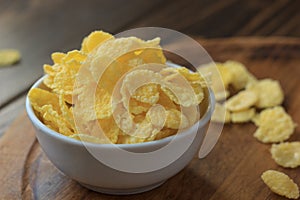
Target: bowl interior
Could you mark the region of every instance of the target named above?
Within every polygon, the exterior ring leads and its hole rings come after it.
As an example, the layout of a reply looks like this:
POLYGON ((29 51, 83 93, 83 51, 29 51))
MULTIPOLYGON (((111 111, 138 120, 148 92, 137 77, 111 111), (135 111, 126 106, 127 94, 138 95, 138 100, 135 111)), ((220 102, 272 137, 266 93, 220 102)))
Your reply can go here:
MULTIPOLYGON (((203 113, 199 121, 192 126, 186 129, 181 130, 180 133, 157 140, 147 142, 132 144, 100 144, 78 141, 80 140, 73 139, 57 132, 47 127, 36 115, 31 105, 31 104, 29 99, 27 95, 26 102, 26 110, 29 117, 34 126, 39 129, 46 134, 50 134, 51 136, 68 143, 72 143, 72 144, 81 146, 84 144, 93 147, 100 146, 104 148, 109 148, 116 145, 121 148, 125 148, 129 150, 133 148, 150 146, 153 145, 160 145, 165 144, 171 141, 175 136, 179 138, 185 135, 185 134, 189 134, 189 129, 195 129, 203 127, 210 119, 213 111, 214 101, 213 92, 209 89, 204 90, 204 91, 206 97, 199 106, 199 110, 203 113)), ((30 88, 39 88, 43 89, 48 90, 48 87, 44 85, 43 80, 48 75, 45 75, 35 82, 35 84, 30 88)))

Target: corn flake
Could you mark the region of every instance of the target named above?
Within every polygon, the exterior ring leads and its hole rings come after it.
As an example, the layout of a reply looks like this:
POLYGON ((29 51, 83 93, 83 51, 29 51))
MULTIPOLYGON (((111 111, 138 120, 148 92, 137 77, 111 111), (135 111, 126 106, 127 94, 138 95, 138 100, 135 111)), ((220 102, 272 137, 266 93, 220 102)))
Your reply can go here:
POLYGON ((222 64, 230 71, 228 72, 232 75, 231 82, 230 82, 236 90, 240 90, 245 88, 247 85, 249 81, 249 73, 246 67, 241 63, 236 61, 229 60, 222 64))
POLYGON ((260 122, 260 115, 261 114, 257 113, 251 118, 251 121, 257 126, 259 126, 260 122))
POLYGON ((160 105, 153 105, 149 110, 146 115, 146 117, 151 124, 159 129, 160 129, 165 126, 164 125, 166 120, 166 111, 164 107, 160 105))
POLYGON ((184 115, 179 111, 175 109, 171 109, 166 111, 166 117, 165 126, 166 128, 177 129, 183 129, 189 126, 189 121, 185 115, 184 115))
POLYGON ((226 104, 226 108, 231 111, 239 111, 243 110, 248 109, 256 103, 257 99, 257 97, 255 93, 250 91, 241 91, 236 95, 232 97, 228 100, 227 100, 226 104))
POLYGON ((69 137, 77 140, 86 142, 95 143, 103 143, 103 141, 101 141, 98 137, 90 136, 92 135, 82 134, 72 134, 74 135, 70 135, 69 137))
POLYGON ((35 109, 41 114, 44 124, 54 130, 64 135, 68 136, 74 134, 74 131, 71 124, 66 121, 53 107, 52 105, 45 105, 43 106, 35 109))
POLYGON ((139 69, 130 72, 126 74, 122 83, 122 85, 120 91, 125 108, 128 108, 127 104, 130 98, 132 97, 141 102, 151 104, 149 105, 154 104, 158 101, 159 97, 159 93, 157 83, 161 83, 161 75, 150 70, 144 69, 139 69), (147 92, 151 92, 150 96, 147 92), (144 77, 142 78, 139 77, 144 77))
MULTIPOLYGON (((165 59, 162 53, 161 47, 159 45, 159 39, 155 39, 148 41, 143 41, 137 38, 133 37, 126 38, 120 38, 109 40, 99 46, 96 51, 93 59, 89 60, 87 64, 95 80, 99 80, 100 86, 112 93, 115 85, 121 78, 124 75, 136 66, 128 65, 133 63, 129 61, 137 58, 142 58, 144 64, 149 63, 156 63, 165 64, 165 59), (150 62, 149 58, 153 59, 150 62)), ((137 63, 140 64, 140 62, 137 63)))
POLYGON ((284 196, 290 199, 295 199, 299 198, 299 189, 297 185, 290 177, 283 173, 278 171, 272 170, 266 170, 261 176, 262 179, 265 184, 275 193, 279 195, 284 196))
POLYGON ((260 114, 259 121, 259 126, 254 135, 258 140, 264 143, 281 142, 286 140, 293 134, 295 127, 295 125, 290 116, 286 113, 282 107, 273 107, 275 108, 271 108, 263 110, 260 114))
POLYGON ((278 81, 273 80, 269 79, 263 79, 253 84, 249 84, 246 90, 255 92, 258 98, 256 105, 259 108, 267 108, 277 106, 281 104, 282 104, 284 97, 283 91, 278 81))
POLYGON ((28 96, 30 100, 31 104, 36 111, 39 107, 40 108, 45 105, 52 105, 53 109, 58 113, 59 113, 60 115, 61 111, 59 104, 59 98, 56 94, 49 92, 49 91, 38 88, 34 88, 29 91, 28 96))
POLYGON ((134 98, 141 102, 150 104, 151 105, 155 104, 158 101, 159 97, 158 86, 157 84, 153 84, 149 83, 149 84, 144 85, 136 89, 136 90, 132 96, 132 98, 134 98))
POLYGON ((112 116, 112 107, 111 96, 108 92, 103 89, 98 87, 95 83, 89 83, 91 84, 85 86, 81 93, 78 95, 78 99, 74 107, 76 114, 76 116, 80 116, 86 120, 84 121, 92 121, 98 119, 104 119, 108 118, 112 116))
POLYGON ((198 67, 198 71, 205 77, 208 79, 207 81, 211 87, 214 93, 214 94, 218 94, 217 97, 218 97, 217 100, 223 100, 225 95, 224 91, 227 90, 228 87, 231 82, 232 76, 228 69, 226 69, 222 63, 216 63, 212 62, 198 67))
POLYGON ((21 55, 19 51, 12 49, 6 49, 4 50, 0 50, 0 67, 3 66, 7 66, 12 65, 16 63, 21 59, 21 55))
POLYGON ((130 98, 129 105, 129 112, 135 115, 139 115, 140 114, 145 113, 150 109, 151 105, 149 104, 140 102, 133 98, 130 98))
POLYGON ((111 39, 115 38, 110 34, 102 31, 95 31, 91 33, 86 37, 85 37, 81 45, 81 51, 85 53, 87 53, 91 52, 98 46, 102 43, 110 39, 111 39))
POLYGON ((169 136, 176 134, 178 130, 174 129, 167 128, 163 128, 163 129, 159 131, 156 135, 156 139, 155 137, 156 140, 168 137, 169 136))
POLYGON ((177 73, 165 77, 163 80, 163 83, 161 87, 162 91, 173 101, 177 104, 180 105, 187 107, 194 105, 198 105, 203 100, 204 96, 201 86, 193 88, 191 84, 184 79, 179 73, 177 73))
POLYGON ((81 50, 75 50, 64 53, 57 52, 52 54, 53 65, 44 65, 44 70, 47 75, 44 79, 43 84, 48 87, 49 91, 41 89, 33 89, 29 92, 28 96, 37 115, 46 126, 71 138, 83 141, 97 143, 128 143, 126 144, 145 142, 170 136, 176 133, 178 129, 185 128, 199 120, 199 109, 205 104, 203 100, 207 93, 207 84, 200 73, 191 71, 184 67, 172 68, 165 66, 166 59, 160 46, 160 38, 146 41, 134 37, 122 38, 115 38, 110 34, 100 31, 94 31, 83 40, 81 50))
POLYGON ((247 122, 251 120, 255 114, 255 108, 250 108, 250 109, 234 112, 231 113, 231 121, 234 123, 242 123, 247 122))
POLYGON ((300 142, 284 142, 286 143, 277 144, 273 144, 271 148, 271 151, 272 157, 278 165, 285 167, 291 168, 295 168, 299 166, 300 166, 300 142))

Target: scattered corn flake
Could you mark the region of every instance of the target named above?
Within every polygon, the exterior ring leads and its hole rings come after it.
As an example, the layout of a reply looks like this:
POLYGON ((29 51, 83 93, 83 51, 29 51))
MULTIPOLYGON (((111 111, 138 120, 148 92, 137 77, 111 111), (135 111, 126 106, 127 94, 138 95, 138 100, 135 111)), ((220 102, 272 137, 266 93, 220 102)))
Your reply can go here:
POLYGON ((213 122, 222 123, 229 123, 231 120, 231 115, 229 111, 225 108, 225 106, 219 103, 216 103, 215 105, 215 109, 211 119, 213 122))
POLYGON ((299 166, 300 166, 300 142, 284 142, 286 143, 274 144, 272 145, 271 150, 272 157, 278 165, 289 168, 295 168, 299 166))
POLYGON ((226 78, 222 77, 221 71, 228 71, 227 69, 222 70, 224 67, 222 63, 216 63, 212 62, 207 64, 202 65, 197 68, 200 73, 205 77, 208 83, 211 87, 215 95, 216 93, 217 99, 218 100, 223 100, 225 95, 226 97, 227 95, 225 91, 226 91, 229 84, 229 78, 231 83, 231 77, 228 76, 232 76, 224 72, 224 75, 226 78))
POLYGON ((232 76, 230 84, 234 85, 233 86, 236 90, 240 90, 245 88, 249 81, 249 73, 246 67, 241 63, 236 61, 229 60, 222 64, 229 70, 229 72, 232 76))
POLYGON ((283 173, 275 170, 266 170, 261 176, 262 179, 265 184, 275 193, 279 195, 284 196, 290 199, 295 199, 299 198, 299 189, 297 185, 290 177, 283 173))
POLYGON ((286 140, 293 134, 295 127, 295 125, 290 116, 286 113, 282 107, 276 107, 272 108, 269 108, 264 110, 260 113, 259 122, 259 126, 254 135, 258 140, 264 143, 271 143, 282 142, 286 140))
POLYGON ((230 84, 231 84, 233 80, 233 75, 231 71, 226 66, 221 63, 216 63, 218 69, 220 73, 224 86, 227 89, 229 85, 230 84))
POLYGON ((215 93, 214 93, 216 101, 218 102, 222 101, 226 99, 230 96, 230 92, 227 90, 222 90, 224 91, 219 91, 215 93))
POLYGON ((231 115, 231 121, 234 123, 242 123, 247 122, 251 120, 255 114, 255 108, 251 108, 249 109, 240 111, 232 112, 231 115))
POLYGON ((260 122, 260 115, 261 114, 257 113, 251 118, 251 121, 257 126, 259 126, 260 122))
POLYGON ((277 106, 281 104, 282 104, 284 98, 284 94, 279 82, 271 79, 262 79, 264 80, 260 80, 253 84, 249 84, 246 90, 255 92, 258 98, 257 102, 256 103, 256 107, 261 108, 267 108, 277 106))
POLYGON ((254 105, 256 103, 257 99, 256 93, 249 91, 241 91, 236 95, 232 97, 228 100, 227 101, 225 105, 228 110, 231 111, 239 111, 243 110, 248 109, 254 105))
POLYGON ((13 65, 14 64, 21 60, 21 55, 19 51, 14 49, 3 49, 1 50, 0 51, 0 67, 5 66, 13 65))

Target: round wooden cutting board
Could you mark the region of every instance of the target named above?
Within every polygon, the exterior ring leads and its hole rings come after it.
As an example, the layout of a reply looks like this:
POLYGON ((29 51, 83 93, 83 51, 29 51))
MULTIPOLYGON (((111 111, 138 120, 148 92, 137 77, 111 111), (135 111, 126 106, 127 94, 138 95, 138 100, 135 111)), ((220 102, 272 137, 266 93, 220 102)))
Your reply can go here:
MULTIPOLYGON (((263 171, 270 169, 275 169, 286 173, 300 186, 300 167, 295 169, 285 169, 278 166, 272 159, 269 151, 270 145, 262 144, 252 136, 256 128, 251 122, 244 124, 233 124, 225 125, 219 141, 211 153, 205 159, 199 160, 196 156, 187 167, 160 187, 146 193, 122 197, 122 199, 207 199, 225 200, 240 199, 285 199, 274 194, 265 186, 260 177, 263 171)), ((119 199, 120 197, 106 195, 87 190, 57 170, 46 157, 35 138, 34 130, 24 111, 0 139, 0 199, 119 199)), ((205 40, 198 39, 214 60, 222 62, 230 59, 239 61, 245 64, 254 75, 259 78, 272 78, 280 81, 285 93, 285 100, 283 105, 294 121, 300 125, 300 39, 273 37, 271 38, 238 38, 205 40)), ((294 134, 288 141, 300 141, 300 127, 298 126, 294 134)))

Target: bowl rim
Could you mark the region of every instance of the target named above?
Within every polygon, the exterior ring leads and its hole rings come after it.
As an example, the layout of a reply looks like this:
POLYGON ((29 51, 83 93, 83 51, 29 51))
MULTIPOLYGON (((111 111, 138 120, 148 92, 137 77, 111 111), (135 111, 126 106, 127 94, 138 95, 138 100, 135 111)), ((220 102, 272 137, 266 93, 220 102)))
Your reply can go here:
MULTIPOLYGON (((214 110, 215 102, 214 94, 210 88, 208 88, 209 96, 209 101, 208 107, 205 113, 200 120, 190 127, 182 130, 178 133, 158 140, 151 141, 139 143, 129 144, 103 144, 87 142, 78 140, 71 138, 53 130, 48 127, 36 116, 32 107, 27 93, 26 97, 26 101, 25 105, 27 114, 30 120, 34 126, 42 131, 43 133, 63 142, 77 146, 82 146, 94 148, 106 148, 117 147, 125 149, 133 149, 143 147, 147 147, 155 145, 162 145, 171 141, 175 137, 179 139, 186 136, 188 134, 192 134, 187 130, 191 130, 197 128, 197 131, 201 127, 208 123, 211 118, 212 114, 214 110)), ((36 81, 32 86, 30 90, 34 88, 39 88, 43 81, 48 75, 44 75, 36 81)))

